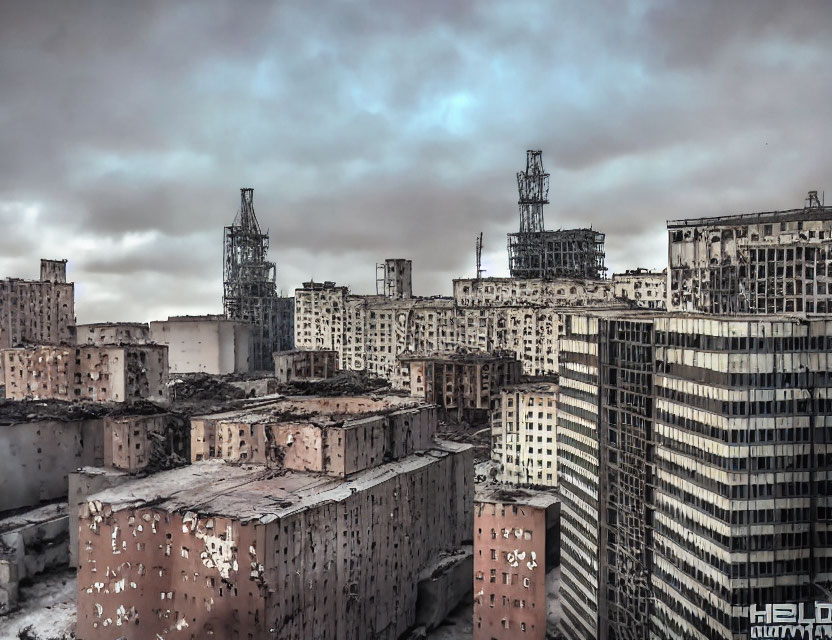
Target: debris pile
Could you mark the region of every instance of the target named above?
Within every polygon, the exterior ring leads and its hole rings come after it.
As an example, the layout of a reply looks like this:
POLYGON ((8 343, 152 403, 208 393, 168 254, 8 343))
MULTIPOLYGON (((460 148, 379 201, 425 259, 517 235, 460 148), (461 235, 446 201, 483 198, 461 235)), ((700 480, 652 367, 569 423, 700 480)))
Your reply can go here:
POLYGON ((371 376, 363 371, 342 371, 336 375, 330 378, 319 380, 297 380, 281 384, 278 388, 278 392, 284 395, 308 395, 335 396, 358 395, 379 392, 390 393, 390 383, 384 379, 371 376))
POLYGON ((173 403, 190 402, 223 402, 245 398, 245 391, 231 384, 222 377, 204 373, 182 374, 172 381, 171 390, 171 399, 173 403))
POLYGON ((12 424, 40 420, 52 420, 65 422, 101 418, 114 411, 117 405, 97 403, 75 403, 57 400, 44 400, 40 401, 22 400, 10 400, 0 399, 0 424, 12 424))
POLYGON ((490 459, 491 443, 491 430, 490 426, 483 427, 482 424, 472 425, 466 422, 447 422, 441 421, 438 426, 437 437, 445 440, 469 444, 474 447, 474 458, 476 463, 490 459))

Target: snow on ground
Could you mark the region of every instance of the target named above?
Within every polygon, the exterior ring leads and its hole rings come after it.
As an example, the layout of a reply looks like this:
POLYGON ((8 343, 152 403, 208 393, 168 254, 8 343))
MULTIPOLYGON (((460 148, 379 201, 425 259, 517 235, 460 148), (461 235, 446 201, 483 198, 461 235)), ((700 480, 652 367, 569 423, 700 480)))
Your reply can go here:
POLYGON ((68 569, 36 577, 35 583, 20 589, 20 609, 8 616, 0 617, 0 640, 15 640, 19 631, 32 624, 32 633, 37 637, 46 639, 60 638, 74 630, 76 618, 76 576, 74 570, 68 569))

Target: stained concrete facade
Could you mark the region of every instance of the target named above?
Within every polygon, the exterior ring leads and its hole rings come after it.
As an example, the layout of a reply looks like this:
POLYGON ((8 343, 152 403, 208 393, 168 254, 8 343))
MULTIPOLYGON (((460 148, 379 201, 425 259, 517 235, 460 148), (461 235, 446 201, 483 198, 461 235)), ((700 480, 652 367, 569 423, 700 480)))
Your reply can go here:
POLYGON ((0 467, 5 489, 0 494, 0 512, 37 506, 44 502, 67 498, 68 475, 80 466, 106 467, 138 474, 150 465, 174 457, 187 459, 189 452, 187 431, 181 424, 181 418, 169 413, 142 415, 106 415, 106 411, 91 411, 89 417, 74 418, 70 406, 55 407, 55 414, 63 413, 62 417, 38 418, 34 406, 31 419, 0 417, 0 467))
POLYGON ((336 374, 340 369, 339 354, 333 350, 322 350, 318 351, 306 350, 279 351, 274 354, 275 376, 279 382, 284 383, 294 380, 317 380, 329 378, 336 374))
POLYGON ((250 371, 249 360, 249 325, 244 322, 226 319, 224 316, 209 315, 205 316, 173 316, 164 321, 155 321, 150 323, 150 334, 152 341, 168 347, 168 359, 171 373, 195 373, 199 372, 215 374, 246 373, 250 371))
POLYGON ((409 390, 411 396, 439 406, 444 414, 454 416, 458 419, 476 423, 486 421, 502 387, 519 382, 522 374, 521 363, 510 354, 495 353, 491 354, 443 354, 427 356, 405 354, 399 357, 404 373, 404 379, 398 386, 409 390))
POLYGON ((490 417, 491 423, 491 456, 498 468, 498 479, 503 482, 517 485, 557 487, 557 457, 556 416, 557 384, 553 382, 539 381, 502 388, 493 405, 490 417))
POLYGON ((832 455, 828 449, 832 431, 832 321, 825 319, 802 320, 779 317, 714 318, 707 316, 672 316, 656 319, 655 496, 653 594, 656 598, 653 618, 657 638, 730 639, 748 638, 749 606, 823 599, 816 587, 832 581, 832 535, 830 522, 832 455))
POLYGON ((832 207, 821 206, 816 199, 806 208, 781 211, 668 221, 669 247, 669 309, 723 314, 742 313, 832 313, 832 207))
POLYGON ((348 397, 299 397, 267 403, 249 409, 193 418, 191 422, 191 461, 195 462, 216 458, 237 463, 256 463, 293 470, 316 472, 338 477, 345 477, 378 465, 383 461, 401 458, 416 451, 431 449, 437 428, 437 409, 399 396, 375 398, 348 397))
POLYGON ((295 344, 297 349, 338 351, 342 369, 368 372, 396 383, 402 379, 397 360, 398 356, 406 352, 428 354, 453 352, 461 348, 478 352, 511 351, 522 362, 524 375, 557 375, 557 344, 561 314, 577 307, 605 307, 628 308, 632 304, 615 298, 613 281, 569 278, 554 280, 497 278, 455 280, 453 284, 454 298, 433 297, 394 299, 377 295, 352 295, 347 288, 330 281, 322 283, 309 282, 295 292, 295 344))
POLYGON ((612 279, 614 294, 617 298, 633 301, 637 307, 651 309, 662 310, 666 309, 667 270, 661 271, 653 271, 646 269, 641 268, 628 270, 623 273, 613 274, 612 279))
POLYGON ((383 294, 386 298, 407 299, 413 297, 412 288, 412 260, 392 258, 394 259, 386 259, 384 263, 377 265, 377 272, 378 284, 384 288, 376 293, 383 294), (382 269, 384 277, 378 278, 382 269))
POLYGON ((27 507, 36 507, 43 502, 66 498, 69 474, 72 470, 84 465, 101 466, 104 461, 104 418, 75 420, 4 420, 5 424, 0 424, 0 466, 4 489, 0 494, 0 512, 27 507))
POLYGON ((108 346, 78 346, 46 346, 6 349, 1 352, 6 372, 6 398, 18 400, 54 399, 68 401, 121 402, 140 399, 168 402, 168 370, 167 347, 158 345, 108 346))
POLYGON ((99 346, 110 345, 142 345, 152 343, 149 326, 145 323, 96 323, 92 324, 76 325, 76 345, 95 345, 99 346))
POLYGON ((559 503, 555 494, 526 490, 511 490, 498 486, 478 486, 474 506, 474 609, 473 640, 513 640, 520 638, 543 640, 547 637, 548 606, 546 574, 557 564, 559 517, 559 503))
POLYGON ((285 470, 280 474, 261 465, 230 465, 218 460, 202 462, 90 496, 79 520, 78 636, 90 640, 118 637, 135 640, 153 637, 207 637, 298 640, 309 638, 397 639, 416 622, 417 585, 421 570, 434 562, 442 552, 453 551, 472 538, 472 450, 466 445, 436 442, 429 451, 360 471, 346 480, 313 473, 285 470))
POLYGON ((832 579, 829 513, 832 455, 826 451, 830 430, 825 420, 832 407, 831 321, 755 315, 726 317, 685 314, 595 314, 569 316, 561 343, 561 369, 557 424, 561 497, 563 501, 562 568, 563 633, 570 639, 598 638, 736 640, 748 637, 750 605, 808 602, 819 597, 818 587, 832 579))
MULTIPOLYGON (((66 283, 66 260, 41 260, 41 279, 36 281, 8 278, 0 281, 0 349, 29 344, 75 344, 74 283, 66 283)), ((4 384, 4 365, 0 360, 0 385, 4 384)))

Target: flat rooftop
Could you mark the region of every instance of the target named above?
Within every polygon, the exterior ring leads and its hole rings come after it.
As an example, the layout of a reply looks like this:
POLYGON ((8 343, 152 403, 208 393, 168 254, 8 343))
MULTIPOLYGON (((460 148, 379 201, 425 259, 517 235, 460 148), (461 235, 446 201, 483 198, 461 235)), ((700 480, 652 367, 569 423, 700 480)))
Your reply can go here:
POLYGON ((288 422, 298 420, 322 426, 337 426, 347 421, 412 408, 428 406, 425 402, 408 396, 386 395, 378 396, 292 396, 259 402, 253 406, 211 414, 197 416, 193 419, 251 424, 265 422, 288 422))
POLYGON ((495 351, 493 352, 474 352, 428 353, 424 354, 412 353, 403 353, 398 356, 399 361, 403 362, 416 361, 451 362, 466 363, 471 363, 471 364, 505 360, 516 360, 516 353, 507 351, 501 352, 495 351))
POLYGON ((548 381, 540 380, 538 381, 532 381, 501 387, 501 391, 533 392, 546 393, 555 393, 558 389, 558 384, 554 381, 548 381))
POLYGON ((264 523, 328 502, 342 501, 357 491, 362 491, 384 482, 399 474, 424 468, 439 459, 469 449, 470 445, 437 440, 435 448, 360 472, 345 480, 317 473, 268 469, 262 465, 233 465, 220 460, 198 462, 183 468, 158 473, 90 496, 87 501, 96 501, 109 506, 115 512, 136 508, 150 507, 167 512, 192 512, 232 518, 244 522, 260 521, 264 523))
POLYGON ((721 216, 668 220, 667 225, 668 229, 707 225, 744 225, 777 222, 818 220, 832 220, 832 207, 819 207, 741 214, 732 214, 721 216))
POLYGON ((542 509, 546 509, 550 506, 560 501, 554 490, 549 491, 527 488, 521 488, 514 485, 502 483, 475 483, 475 503, 516 504, 529 506, 542 509))

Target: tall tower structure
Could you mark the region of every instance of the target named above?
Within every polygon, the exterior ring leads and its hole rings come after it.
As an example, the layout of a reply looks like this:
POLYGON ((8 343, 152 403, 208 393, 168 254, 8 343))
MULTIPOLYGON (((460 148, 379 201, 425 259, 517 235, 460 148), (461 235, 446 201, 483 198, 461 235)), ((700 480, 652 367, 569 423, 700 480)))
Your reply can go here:
POLYGON ((543 205, 548 204, 549 179, 551 175, 543 171, 542 160, 542 150, 527 150, 527 163, 525 172, 518 172, 517 177, 519 197, 520 233, 531 233, 544 231, 543 205))
POLYGON ((249 353, 249 366, 251 370, 267 370, 272 368, 272 353, 281 348, 278 338, 281 324, 279 308, 281 300, 278 296, 276 288, 276 264, 267 260, 269 234, 262 232, 253 207, 253 188, 241 188, 240 208, 232 224, 224 228, 224 258, 223 267, 224 283, 223 304, 225 316, 230 319, 247 321, 250 326, 249 353))
POLYGON ((543 206, 549 203, 548 196, 550 175, 544 171, 542 163, 542 152, 538 150, 527 150, 526 170, 517 173, 519 200, 520 232, 508 234, 508 248, 509 268, 512 278, 543 278, 548 279, 562 277, 603 278, 606 271, 604 264, 604 234, 590 228, 547 231, 544 225, 543 206))

